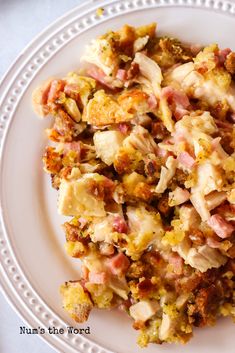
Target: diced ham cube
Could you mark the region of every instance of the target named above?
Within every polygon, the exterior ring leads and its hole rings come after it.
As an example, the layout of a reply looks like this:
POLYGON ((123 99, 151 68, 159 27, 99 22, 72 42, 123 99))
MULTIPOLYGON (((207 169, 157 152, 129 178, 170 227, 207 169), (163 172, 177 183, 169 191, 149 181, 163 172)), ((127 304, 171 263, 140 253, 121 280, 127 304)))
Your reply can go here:
POLYGON ((107 283, 108 279, 108 274, 105 272, 95 272, 91 271, 90 273, 89 271, 89 282, 97 284, 103 284, 107 283))
POLYGON ((119 253, 107 261, 107 265, 110 270, 112 274, 116 275, 120 275, 125 273, 127 270, 130 264, 129 260, 123 253, 119 253))
POLYGON ((118 305, 118 309, 122 311, 127 312, 132 304, 131 300, 128 298, 128 299, 121 302, 122 303, 118 305))
POLYGON ((150 109, 154 109, 157 108, 158 103, 155 95, 154 94, 150 94, 148 100, 148 104, 150 109))
POLYGON ((77 101, 81 100, 80 99, 79 88, 79 86, 75 84, 66 84, 64 88, 64 93, 71 98, 77 101))
POLYGON ((172 97, 174 93, 174 89, 172 87, 168 86, 167 86, 163 88, 162 87, 161 96, 161 97, 165 98, 167 100, 171 98, 172 98, 172 97))
POLYGON ((127 223, 126 222, 124 218, 120 216, 115 216, 114 220, 113 221, 113 228, 116 232, 121 233, 127 233, 128 229, 127 223))
POLYGON ((176 253, 172 253, 169 257, 169 264, 171 264, 173 266, 174 270, 174 272, 178 274, 182 274, 183 270, 184 262, 183 258, 176 253))
POLYGON ((74 141, 70 143, 65 143, 64 146, 64 151, 67 152, 71 150, 77 152, 78 152, 79 156, 81 152, 81 145, 79 141, 74 141))
POLYGON ((124 81, 127 80, 128 76, 128 74, 126 70, 122 69, 118 69, 116 76, 116 78, 122 80, 120 81, 124 81))
POLYGON ((179 106, 186 109, 190 106, 190 103, 188 98, 186 94, 185 93, 181 91, 177 91, 175 90, 173 94, 173 99, 177 107, 178 106, 179 106))
POLYGON ((78 220, 80 224, 80 228, 83 229, 88 222, 86 218, 82 217, 81 216, 78 220))
POLYGON ((119 131, 123 134, 125 135, 129 134, 128 133, 131 129, 130 125, 126 123, 119 123, 118 126, 119 131))
POLYGON ((174 115, 177 121, 183 118, 183 116, 187 115, 189 113, 188 110, 179 106, 177 106, 174 112, 174 115))
POLYGON ((49 92, 48 93, 48 103, 52 103, 53 102, 57 99, 59 98, 60 91, 61 92, 62 92, 64 88, 65 82, 61 80, 53 80, 51 83, 49 92))
POLYGON ((166 159, 173 154, 167 150, 163 148, 160 148, 158 145, 158 149, 156 151, 157 156, 161 158, 166 159))
POLYGON ((221 137, 217 137, 213 139, 211 143, 212 149, 214 151, 216 151, 220 143, 221 139, 221 137))
POLYGON ((226 221, 223 217, 218 214, 214 214, 207 220, 208 224, 220 238, 226 238, 230 237, 234 230, 234 228, 232 224, 226 221))
POLYGON ((186 110, 190 107, 190 103, 188 98, 185 92, 176 90, 170 86, 169 86, 162 88, 161 96, 166 99, 170 106, 173 114, 177 121, 181 119, 184 115, 188 114, 188 110, 186 110))
POLYGON ((221 243, 215 239, 211 237, 208 237, 206 243, 207 241, 207 245, 212 248, 216 248, 215 249, 220 247, 221 243))
POLYGON ((181 108, 185 109, 189 108, 190 104, 189 100, 186 94, 182 91, 178 91, 171 87, 172 86, 167 86, 162 89, 161 96, 167 100, 169 104, 175 104, 176 108, 181 108))
POLYGON ((215 122, 218 127, 222 129, 232 130, 233 128, 233 124, 228 122, 217 119, 214 119, 215 122))
MULTIPOLYGON (((177 144, 181 142, 187 142, 187 141, 183 132, 178 130, 178 128, 173 134, 173 138, 168 139, 168 142, 171 143, 175 143, 177 144)), ((166 140, 163 142, 167 142, 166 140)))
POLYGON ((222 64, 223 65, 228 55, 229 54, 231 53, 231 49, 230 48, 226 48, 222 50, 219 50, 218 54, 215 56, 218 58, 219 64, 222 64))
POLYGON ((106 76, 104 72, 99 68, 95 66, 92 66, 87 70, 87 74, 91 77, 93 78, 100 83, 110 89, 114 89, 114 88, 111 84, 106 81, 106 76))
POLYGON ((46 105, 48 100, 48 96, 50 91, 51 86, 51 82, 50 81, 42 92, 41 97, 40 104, 45 105, 46 105))
POLYGON ((191 169, 195 166, 196 162, 194 158, 187 152, 181 152, 178 157, 178 159, 179 163, 183 165, 185 167, 189 169, 191 169))

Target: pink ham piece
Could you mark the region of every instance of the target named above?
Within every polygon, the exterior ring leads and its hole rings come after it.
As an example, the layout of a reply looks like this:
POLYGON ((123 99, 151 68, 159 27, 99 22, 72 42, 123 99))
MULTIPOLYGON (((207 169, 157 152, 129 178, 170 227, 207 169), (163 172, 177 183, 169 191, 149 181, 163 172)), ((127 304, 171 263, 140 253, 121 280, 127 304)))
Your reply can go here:
POLYGON ((119 131, 125 135, 129 133, 127 132, 129 132, 131 128, 129 127, 131 126, 126 123, 119 123, 118 126, 119 131))
POLYGON ((150 109, 156 109, 158 104, 157 100, 154 94, 150 94, 148 100, 148 104, 150 109))
POLYGON ((89 282, 97 284, 103 284, 107 283, 108 279, 108 274, 105 272, 95 272, 91 271, 90 273, 89 271, 89 282))
POLYGON ((69 153, 67 152, 72 151, 77 152, 77 155, 76 160, 79 161, 81 157, 81 146, 79 140, 78 142, 74 141, 72 142, 64 143, 63 149, 63 153, 69 153))
POLYGON ((211 143, 212 149, 214 151, 216 151, 220 143, 221 139, 221 137, 217 137, 213 139, 211 143))
POLYGON ((178 158, 179 163, 183 165, 185 167, 189 169, 191 169, 195 166, 196 162, 194 158, 187 152, 181 152, 178 157, 177 160, 178 158))
POLYGON ((180 120, 182 117, 188 113, 188 108, 190 107, 190 103, 188 98, 186 94, 182 91, 178 91, 171 87, 172 86, 167 86, 162 89, 161 96, 166 99, 168 103, 172 106, 173 114, 175 116, 176 120, 180 120))
POLYGON ((78 91, 79 91, 79 86, 75 84, 66 84, 64 88, 64 93, 70 97, 76 100, 77 101, 81 100, 80 99, 80 95, 78 91))
POLYGON ((210 237, 208 237, 206 243, 207 241, 207 245, 212 248, 220 248, 221 243, 218 241, 210 237))
POLYGON ((173 266, 174 270, 174 272, 178 274, 182 274, 183 271, 184 261, 177 253, 172 253, 169 257, 168 262, 169 260, 169 264, 173 266))
POLYGON ((132 304, 131 299, 127 298, 129 299, 123 301, 119 306, 118 304, 118 309, 121 311, 128 312, 128 310, 132 304))
POLYGON ((123 253, 119 253, 111 258, 112 259, 107 260, 107 266, 110 270, 113 275, 120 275, 124 274, 127 270, 130 264, 129 260, 123 253))
POLYGON ((184 116, 188 114, 188 110, 185 109, 179 106, 176 106, 176 108, 174 112, 174 115, 177 121, 179 120, 184 116))
POLYGON ((118 69, 116 76, 116 78, 122 81, 126 81, 128 77, 128 74, 126 70, 122 69, 118 69))
POLYGON ((221 216, 218 214, 214 214, 209 218, 207 222, 208 224, 221 239, 222 237, 222 239, 230 237, 234 230, 234 228, 232 224, 227 221, 221 216))
POLYGON ((66 152, 71 150, 79 153, 80 155, 81 150, 81 146, 79 140, 78 142, 74 141, 70 143, 65 143, 64 146, 64 151, 66 151, 66 152))
POLYGON ((166 159, 171 155, 172 155, 172 153, 163 148, 158 147, 157 151, 156 152, 157 156, 161 158, 166 159))
POLYGON ((47 104, 49 92, 50 92, 51 84, 51 82, 49 82, 43 91, 41 95, 41 97, 40 104, 45 105, 47 104))
POLYGON ((57 99, 59 98, 60 91, 61 92, 62 92, 64 88, 65 82, 61 80, 53 80, 51 83, 50 88, 48 94, 48 103, 52 103, 53 102, 57 99))
POLYGON ((222 50, 219 50, 218 54, 216 56, 219 62, 219 64, 223 65, 228 55, 229 54, 231 53, 231 49, 230 48, 226 48, 222 50))
POLYGON ((80 224, 80 228, 83 229, 88 222, 87 219, 83 218, 85 217, 80 217, 78 220, 80 224))
POLYGON ((105 78, 106 78, 106 76, 104 72, 99 68, 95 66, 92 66, 87 70, 87 74, 91 77, 98 81, 99 82, 103 85, 110 89, 115 89, 112 85, 107 82, 105 78))
POLYGON ((105 177, 102 183, 102 184, 106 190, 104 191, 109 192, 110 192, 111 195, 112 193, 113 192, 115 187, 115 183, 110 179, 107 177, 105 177))
POLYGON ((120 216, 115 216, 114 220, 113 221, 113 227, 114 231, 118 232, 119 233, 127 233, 128 229, 128 228, 127 224, 124 218, 120 216))
MULTIPOLYGON (((173 138, 168 139, 168 143, 172 143, 172 144, 176 143, 177 144, 181 142, 186 142, 186 140, 184 134, 180 131, 176 130, 173 134, 173 138)), ((166 141, 165 139, 164 143, 166 141)))
POLYGON ((215 122, 218 127, 224 129, 232 130, 233 128, 233 124, 228 122, 222 121, 218 119, 214 119, 215 122))

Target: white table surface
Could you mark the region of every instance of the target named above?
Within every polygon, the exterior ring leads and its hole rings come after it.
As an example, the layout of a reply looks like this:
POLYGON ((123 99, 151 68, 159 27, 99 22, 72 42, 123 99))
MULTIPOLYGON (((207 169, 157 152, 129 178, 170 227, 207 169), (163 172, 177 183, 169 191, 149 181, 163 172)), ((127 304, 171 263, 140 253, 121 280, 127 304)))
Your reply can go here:
MULTIPOLYGON (((19 53, 36 35, 57 18, 83 1, 81 0, 0 0, 0 79, 19 53)), ((0 324, 0 353, 54 353, 54 349, 50 348, 44 341, 37 336, 33 335, 19 335, 20 327, 26 325, 18 316, 10 306, 0 291, 0 313, 1 317, 0 324)))

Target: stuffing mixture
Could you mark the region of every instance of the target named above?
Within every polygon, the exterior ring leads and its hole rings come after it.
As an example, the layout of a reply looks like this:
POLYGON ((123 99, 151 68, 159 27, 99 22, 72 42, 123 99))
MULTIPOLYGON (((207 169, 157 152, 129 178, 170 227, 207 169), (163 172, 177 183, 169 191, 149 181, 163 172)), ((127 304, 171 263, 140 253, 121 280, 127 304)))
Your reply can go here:
POLYGON ((64 308, 75 321, 81 323, 87 320, 93 308, 108 309, 116 307, 128 314, 133 321, 133 328, 139 331, 138 343, 142 348, 151 343, 185 343, 192 337, 193 327, 213 326, 219 316, 229 316, 235 320, 235 81, 235 53, 228 49, 221 49, 215 44, 205 47, 183 44, 178 39, 158 36, 155 23, 136 28, 126 25, 116 32, 111 31, 95 39, 88 45, 82 58, 83 68, 77 72, 70 72, 66 77, 49 79, 33 93, 34 110, 43 117, 52 116, 53 124, 46 132, 50 143, 45 149, 43 160, 45 171, 51 175, 52 186, 58 190, 58 213, 69 217, 63 226, 66 238, 66 250, 69 256, 80 259, 82 263, 82 277, 75 281, 68 281, 60 287, 64 308))

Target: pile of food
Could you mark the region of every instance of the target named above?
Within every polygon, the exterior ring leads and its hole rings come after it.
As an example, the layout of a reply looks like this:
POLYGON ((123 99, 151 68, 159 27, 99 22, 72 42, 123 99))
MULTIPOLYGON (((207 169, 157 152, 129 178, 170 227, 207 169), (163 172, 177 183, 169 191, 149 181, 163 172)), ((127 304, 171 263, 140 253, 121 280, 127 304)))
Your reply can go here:
POLYGON ((61 287, 64 308, 73 319, 80 323, 85 321, 94 307, 102 309, 117 307, 127 313, 133 320, 133 326, 139 333, 138 344, 143 347, 150 343, 177 342, 184 343, 190 339, 194 326, 213 325, 219 316, 230 316, 235 320, 235 82, 235 53, 228 49, 221 50, 216 44, 205 47, 182 44, 179 40, 168 37, 159 37, 156 33, 156 23, 136 28, 126 25, 116 32, 111 31, 92 41, 81 60, 87 64, 78 72, 72 72, 62 79, 50 79, 34 92, 33 105, 39 115, 53 117, 53 126, 45 131, 51 143, 46 147, 43 158, 44 168, 51 176, 52 186, 59 191, 58 210, 60 214, 70 217, 63 226, 66 237, 66 250, 69 255, 82 261, 82 278, 64 283, 61 287))

